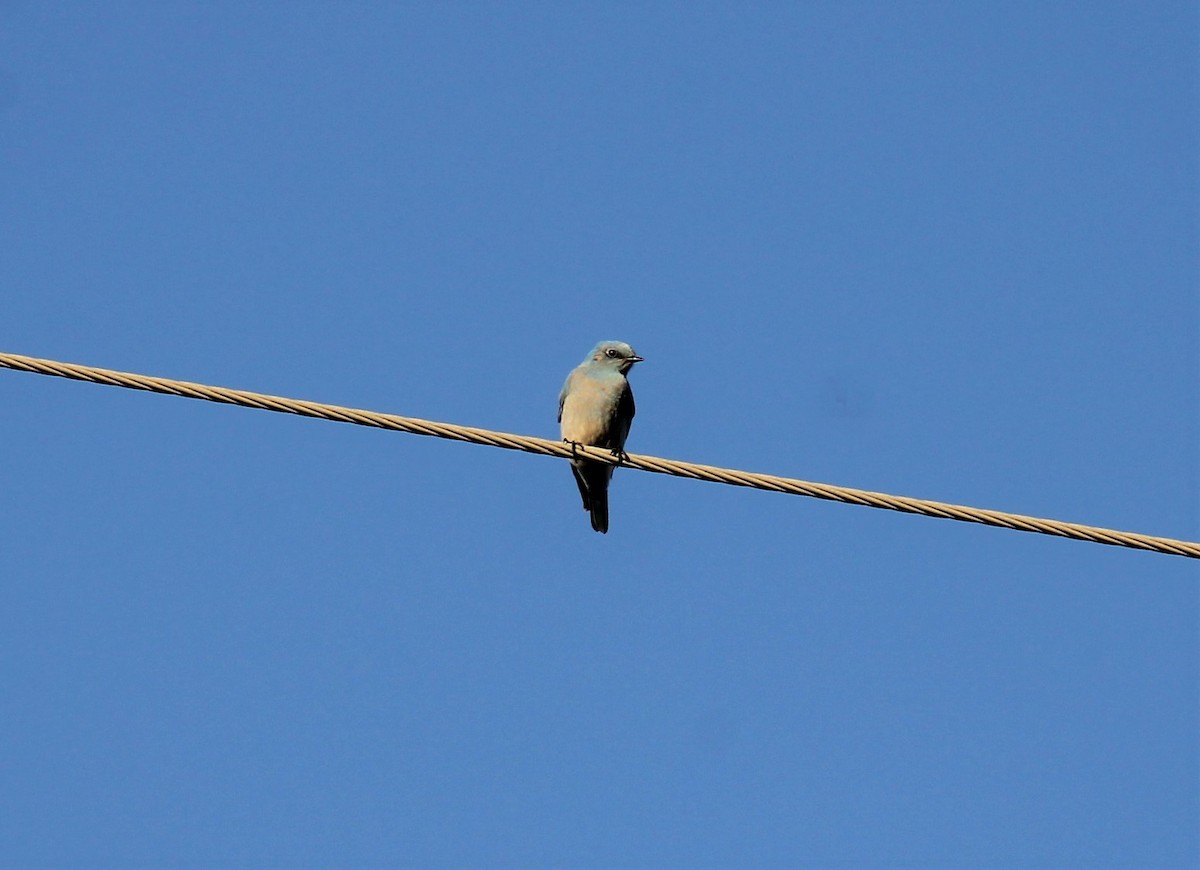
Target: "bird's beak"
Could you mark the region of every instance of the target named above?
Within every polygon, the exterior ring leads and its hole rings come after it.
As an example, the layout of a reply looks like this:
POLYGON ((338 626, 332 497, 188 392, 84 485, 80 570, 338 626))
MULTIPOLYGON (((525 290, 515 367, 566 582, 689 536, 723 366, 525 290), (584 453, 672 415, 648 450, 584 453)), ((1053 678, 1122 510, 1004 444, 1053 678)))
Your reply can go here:
POLYGON ((635 356, 628 358, 631 363, 637 363, 645 361, 642 357, 638 356, 635 356))

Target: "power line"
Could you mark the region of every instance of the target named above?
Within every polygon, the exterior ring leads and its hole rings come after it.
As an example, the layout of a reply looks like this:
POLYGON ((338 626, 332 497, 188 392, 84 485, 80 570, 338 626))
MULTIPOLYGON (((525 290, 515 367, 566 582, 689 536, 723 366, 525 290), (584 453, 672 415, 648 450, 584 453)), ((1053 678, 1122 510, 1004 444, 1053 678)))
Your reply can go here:
POLYGON ((0 367, 21 371, 354 424, 449 439, 563 458, 579 455, 599 461, 657 473, 949 519, 1200 559, 1200 543, 1191 542, 889 494, 629 453, 619 459, 606 450, 544 439, 319 403, 5 353, 0 353, 0 367))

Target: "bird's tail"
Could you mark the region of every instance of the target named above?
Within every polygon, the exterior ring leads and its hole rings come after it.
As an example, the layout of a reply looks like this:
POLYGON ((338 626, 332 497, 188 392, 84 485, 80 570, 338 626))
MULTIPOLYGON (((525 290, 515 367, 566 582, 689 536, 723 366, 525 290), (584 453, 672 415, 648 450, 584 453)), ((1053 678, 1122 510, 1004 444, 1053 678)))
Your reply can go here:
POLYGON ((609 522, 608 511, 608 500, 607 485, 596 488, 590 492, 590 515, 592 528, 597 532, 607 534, 609 522))
POLYGON ((572 469, 582 498, 583 508, 590 513, 592 529, 601 533, 608 533, 608 506, 607 491, 613 468, 607 464, 592 462, 572 463, 572 469))

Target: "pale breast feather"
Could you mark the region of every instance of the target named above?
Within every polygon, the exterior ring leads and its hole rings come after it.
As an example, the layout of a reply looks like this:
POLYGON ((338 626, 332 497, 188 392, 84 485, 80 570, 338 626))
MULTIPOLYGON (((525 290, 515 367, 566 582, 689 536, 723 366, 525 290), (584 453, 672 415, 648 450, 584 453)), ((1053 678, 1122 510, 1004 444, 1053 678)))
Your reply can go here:
POLYGON ((593 446, 609 446, 608 442, 613 438, 620 400, 614 396, 612 386, 592 378, 582 377, 573 379, 563 400, 561 414, 562 438, 593 446))

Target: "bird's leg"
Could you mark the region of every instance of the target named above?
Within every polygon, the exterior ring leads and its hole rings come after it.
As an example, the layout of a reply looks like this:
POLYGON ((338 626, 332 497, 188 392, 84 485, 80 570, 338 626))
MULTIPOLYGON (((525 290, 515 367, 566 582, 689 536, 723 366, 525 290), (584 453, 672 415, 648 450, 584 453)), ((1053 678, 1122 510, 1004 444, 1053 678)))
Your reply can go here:
POLYGON ((621 448, 611 450, 612 455, 617 458, 618 462, 617 463, 618 466, 628 462, 629 458, 628 454, 621 448))
POLYGON ((571 446, 571 450, 572 458, 576 458, 577 454, 577 449, 581 446, 580 443, 563 437, 563 441, 571 446))

